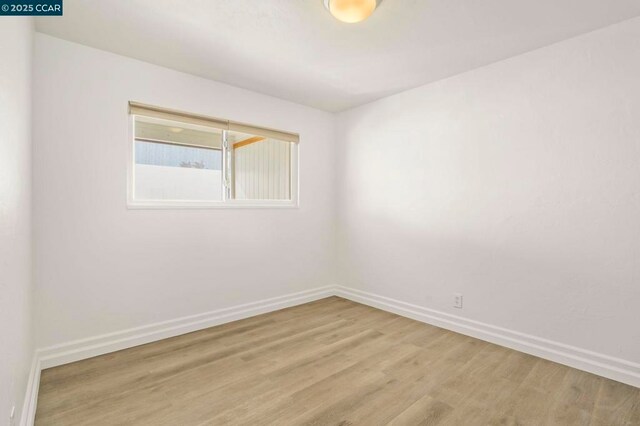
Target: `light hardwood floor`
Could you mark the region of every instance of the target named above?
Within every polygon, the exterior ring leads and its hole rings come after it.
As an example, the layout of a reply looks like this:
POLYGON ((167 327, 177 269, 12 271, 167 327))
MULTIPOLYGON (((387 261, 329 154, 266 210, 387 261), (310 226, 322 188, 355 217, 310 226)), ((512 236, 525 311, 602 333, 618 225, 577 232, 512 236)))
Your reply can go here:
POLYGON ((181 336, 46 370, 42 374, 36 420, 36 425, 267 425, 513 425, 640 425, 640 393, 639 389, 495 345, 401 317, 336 297, 326 299, 181 336))

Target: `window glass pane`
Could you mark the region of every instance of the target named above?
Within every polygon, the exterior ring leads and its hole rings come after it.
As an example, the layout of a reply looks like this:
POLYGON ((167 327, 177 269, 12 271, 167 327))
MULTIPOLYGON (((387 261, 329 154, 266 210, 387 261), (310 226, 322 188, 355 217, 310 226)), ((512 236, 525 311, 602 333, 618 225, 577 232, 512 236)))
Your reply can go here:
POLYGON ((135 144, 134 197, 138 200, 169 200, 222 201, 222 152, 221 148, 222 132, 216 129, 142 117, 136 117, 135 126, 135 144))
POLYGON ((229 145, 232 152, 231 178, 232 184, 232 194, 235 199, 244 200, 291 200, 291 165, 292 143, 275 139, 236 132, 228 132, 229 145))

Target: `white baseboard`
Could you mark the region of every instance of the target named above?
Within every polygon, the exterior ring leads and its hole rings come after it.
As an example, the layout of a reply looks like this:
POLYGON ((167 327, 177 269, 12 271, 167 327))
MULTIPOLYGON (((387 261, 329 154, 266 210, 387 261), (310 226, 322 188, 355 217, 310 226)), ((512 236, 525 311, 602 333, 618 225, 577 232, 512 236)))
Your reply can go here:
POLYGON ((30 426, 34 424, 37 404, 37 399, 40 381, 41 368, 37 352, 35 352, 33 357, 29 376, 20 421, 20 426, 30 426))
POLYGON ((35 418, 41 369, 52 367, 144 344, 281 309, 298 305, 335 295, 400 315, 556 362, 634 386, 640 388, 640 364, 503 328, 430 309, 371 293, 341 286, 328 286, 199 314, 180 318, 57 345, 37 350, 34 355, 21 418, 20 426, 32 426, 35 418))
POLYGON ((35 418, 41 370, 140 345, 242 319, 306 303, 334 295, 334 285, 311 290, 295 293, 195 315, 180 318, 70 342, 36 350, 33 359, 20 422, 20 426, 33 426, 35 418))
POLYGON ((188 333, 261 314, 309 302, 334 295, 334 286, 328 286, 311 290, 290 294, 195 315, 180 318, 106 334, 39 349, 37 353, 41 368, 44 369, 116 351, 188 333))
POLYGON ((41 370, 140 345, 242 319, 302 304, 335 295, 334 285, 310 290, 299 292, 199 314, 106 334, 48 347, 36 350, 33 359, 20 422, 20 426, 33 426, 35 418, 41 370))
POLYGON ((634 386, 640 388, 640 364, 534 336, 449 314, 367 292, 336 285, 335 294, 341 297, 433 325, 539 357, 634 386))

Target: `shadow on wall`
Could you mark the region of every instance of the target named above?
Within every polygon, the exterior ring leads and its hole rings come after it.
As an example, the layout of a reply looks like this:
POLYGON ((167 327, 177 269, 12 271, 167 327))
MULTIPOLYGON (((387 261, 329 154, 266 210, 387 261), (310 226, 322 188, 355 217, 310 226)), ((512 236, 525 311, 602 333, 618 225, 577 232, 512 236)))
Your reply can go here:
MULTIPOLYGON (((483 227, 464 229, 463 225, 468 222, 454 217, 439 218, 425 214, 420 228, 410 221, 403 222, 400 215, 394 219, 388 211, 360 212, 351 213, 343 230, 343 241, 339 251, 339 284, 448 313, 637 362, 640 361, 640 349, 634 342, 640 341, 640 329, 629 325, 638 322, 635 307, 640 303, 640 295, 633 283, 638 278, 638 265, 629 260, 629 253, 610 253, 605 246, 599 256, 587 247, 580 248, 581 241, 572 241, 566 236, 559 240, 552 229, 544 231, 545 223, 516 223, 516 219, 508 219, 483 227), (453 308, 453 293, 463 293, 465 303, 462 310, 453 308), (517 230, 526 225, 532 227, 525 233, 517 230)), ((473 215, 471 211, 452 215, 473 215)))

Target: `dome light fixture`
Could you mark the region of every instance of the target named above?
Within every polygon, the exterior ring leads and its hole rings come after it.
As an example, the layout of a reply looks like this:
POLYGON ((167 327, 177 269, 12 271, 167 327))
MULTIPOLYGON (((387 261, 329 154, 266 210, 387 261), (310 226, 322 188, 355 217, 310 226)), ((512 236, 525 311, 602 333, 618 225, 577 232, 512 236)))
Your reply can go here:
POLYGON ((363 21, 368 18, 382 1, 383 0, 324 0, 324 6, 335 18, 343 22, 350 23, 355 23, 363 21))

